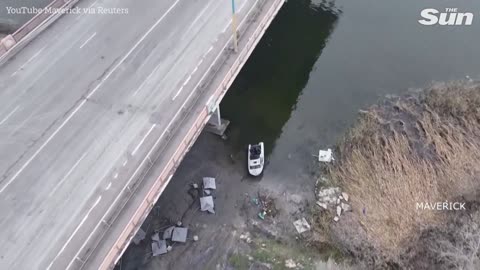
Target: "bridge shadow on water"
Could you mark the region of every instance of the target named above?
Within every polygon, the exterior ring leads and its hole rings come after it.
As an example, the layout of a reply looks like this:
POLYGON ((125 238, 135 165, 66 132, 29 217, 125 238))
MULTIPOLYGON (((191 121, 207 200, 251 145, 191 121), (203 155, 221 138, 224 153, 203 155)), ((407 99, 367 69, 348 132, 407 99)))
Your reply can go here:
POLYGON ((308 81, 311 72, 315 63, 320 56, 335 26, 341 11, 335 7, 332 1, 322 1, 318 3, 313 3, 309 0, 292 0, 285 3, 254 51, 222 101, 221 106, 222 117, 230 120, 231 124, 227 133, 229 139, 227 143, 232 147, 234 152, 243 152, 247 144, 261 141, 265 142, 267 156, 271 153, 284 125, 290 117, 291 113, 295 110, 297 101, 308 81))

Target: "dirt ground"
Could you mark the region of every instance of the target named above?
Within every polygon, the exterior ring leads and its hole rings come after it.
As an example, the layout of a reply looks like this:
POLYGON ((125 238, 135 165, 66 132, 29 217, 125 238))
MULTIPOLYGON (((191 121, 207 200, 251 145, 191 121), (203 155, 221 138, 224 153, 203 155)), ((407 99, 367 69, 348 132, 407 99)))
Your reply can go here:
POLYGON ((295 173, 295 179, 288 179, 280 172, 269 172, 268 162, 263 176, 259 178, 252 178, 248 176, 246 168, 246 153, 232 153, 227 142, 214 135, 203 133, 185 159, 142 227, 147 232, 147 236, 138 246, 132 243, 119 263, 116 269, 268 269, 337 269, 333 261, 324 262, 331 254, 327 252, 320 251, 310 243, 314 238, 311 231, 298 235, 292 222, 303 217, 311 222, 311 211, 315 211, 314 203, 314 188, 316 177, 312 172, 295 173), (188 240, 185 244, 175 243, 171 251, 164 255, 152 257, 150 236, 156 231, 160 231, 179 221, 189 229, 188 240), (204 176, 216 177, 217 190, 213 193, 215 204, 215 215, 199 211, 200 206, 197 192, 190 187, 192 183, 200 184, 204 176), (258 215, 261 211, 262 199, 269 205, 265 219, 261 219, 258 215), (198 236, 199 241, 193 241, 193 235, 198 236))

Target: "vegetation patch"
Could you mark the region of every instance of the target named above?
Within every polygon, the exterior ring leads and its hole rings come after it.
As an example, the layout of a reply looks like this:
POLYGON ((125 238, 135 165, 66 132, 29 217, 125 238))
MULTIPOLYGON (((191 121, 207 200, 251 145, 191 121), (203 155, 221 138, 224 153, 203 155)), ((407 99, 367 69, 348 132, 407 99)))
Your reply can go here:
MULTIPOLYGON (((471 215, 477 211, 473 200, 480 186, 480 88, 477 84, 462 82, 454 82, 435 85, 425 91, 402 97, 391 98, 362 112, 357 122, 338 145, 336 150, 338 162, 328 167, 328 177, 350 195, 353 211, 341 218, 340 222, 331 225, 332 237, 345 253, 351 254, 366 264, 367 268, 377 267, 393 269, 403 268, 408 269, 415 265, 414 259, 420 251, 415 248, 420 247, 425 231, 446 233, 448 229, 446 225, 454 220, 468 221, 458 216, 471 215), (419 209, 418 203, 459 202, 469 204, 469 210, 461 211, 443 211, 419 209)), ((478 250, 468 252, 472 259, 467 263, 465 259, 461 269, 468 269, 466 265, 474 265, 479 259, 478 250)), ((435 257, 427 269, 441 269, 442 261, 441 257, 435 257)), ((445 238, 443 245, 455 245, 454 238, 445 238)), ((475 228, 464 224, 471 235, 475 235, 475 228)), ((441 248, 432 244, 437 249, 441 248)))

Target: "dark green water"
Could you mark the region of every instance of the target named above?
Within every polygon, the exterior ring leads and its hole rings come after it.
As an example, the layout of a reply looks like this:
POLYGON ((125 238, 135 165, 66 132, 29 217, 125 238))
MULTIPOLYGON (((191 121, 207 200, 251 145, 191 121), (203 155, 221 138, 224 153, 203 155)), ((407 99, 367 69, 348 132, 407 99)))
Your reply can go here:
POLYGON ((278 15, 221 104, 223 117, 232 121, 228 142, 234 151, 242 151, 247 143, 263 140, 266 144, 270 163, 265 174, 295 174, 304 169, 318 150, 334 144, 356 118, 358 110, 371 104, 388 94, 400 94, 411 88, 419 88, 427 86, 433 81, 462 79, 468 76, 475 79, 480 77, 480 1, 414 0, 395 1, 391 0, 350 0, 326 1, 289 0, 278 15), (458 8, 460 12, 471 12, 475 15, 472 26, 424 26, 418 23, 423 8, 434 8, 443 12, 446 7, 458 8))

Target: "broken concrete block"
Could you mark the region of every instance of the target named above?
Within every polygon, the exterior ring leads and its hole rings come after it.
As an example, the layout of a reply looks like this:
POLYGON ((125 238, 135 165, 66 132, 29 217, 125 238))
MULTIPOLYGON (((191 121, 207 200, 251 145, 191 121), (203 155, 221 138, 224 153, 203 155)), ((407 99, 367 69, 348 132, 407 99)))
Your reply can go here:
POLYGON ((167 253, 167 247, 166 242, 165 240, 161 240, 159 241, 154 241, 151 243, 152 251, 152 255, 155 256, 161 255, 167 253))
POLYGON ((337 216, 340 216, 342 212, 342 210, 341 206, 337 206, 336 210, 337 216))
POLYGON ((316 204, 321 207, 325 209, 329 208, 328 207, 326 203, 322 203, 318 201, 317 200, 316 204))
POLYGON ((285 267, 288 268, 296 268, 297 266, 297 265, 292 259, 289 259, 285 260, 285 267))
POLYGON ((187 238, 188 229, 187 228, 179 227, 175 227, 173 231, 172 237, 172 241, 176 242, 180 242, 185 243, 187 238))
POLYGON ((216 189, 216 187, 215 178, 209 177, 204 177, 203 180, 203 188, 206 189, 216 189))
POLYGON ((341 203, 341 207, 344 212, 347 212, 351 210, 351 206, 350 205, 345 203, 341 203))
POLYGON ((304 217, 300 219, 293 222, 293 223, 298 233, 300 233, 300 234, 306 231, 310 230, 310 226, 304 217))
POLYGON ((132 241, 137 245, 145 238, 146 234, 147 233, 140 228, 136 234, 133 238, 132 241))
POLYGON ((345 201, 348 202, 349 198, 349 195, 347 193, 343 192, 342 191, 342 195, 345 201))
POLYGON ((160 241, 159 233, 154 233, 151 237, 152 241, 156 241, 156 242, 160 241))
POLYGON ((201 197, 200 199, 200 203, 201 207, 200 210, 203 211, 207 211, 214 214, 215 213, 214 209, 214 205, 213 198, 212 196, 208 196, 204 197, 201 197))
POLYGON ((333 158, 332 154, 332 150, 330 149, 326 149, 328 150, 319 150, 319 154, 318 159, 320 162, 324 162, 328 163, 335 159, 333 158))
POLYGON ((173 231, 175 227, 173 226, 172 226, 168 228, 164 231, 163 235, 163 239, 171 239, 173 231))
POLYGON ((334 219, 335 222, 338 222, 339 221, 339 217, 337 216, 335 216, 334 219))

